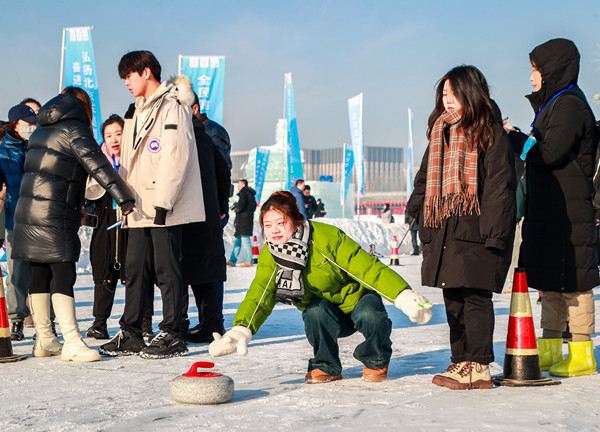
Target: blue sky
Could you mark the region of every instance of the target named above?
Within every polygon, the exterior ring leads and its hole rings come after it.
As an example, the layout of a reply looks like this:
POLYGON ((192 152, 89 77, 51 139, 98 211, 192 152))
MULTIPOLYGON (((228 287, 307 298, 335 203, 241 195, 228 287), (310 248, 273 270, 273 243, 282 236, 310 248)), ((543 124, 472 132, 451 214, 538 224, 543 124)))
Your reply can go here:
MULTIPOLYGON (((305 148, 332 148, 350 141, 346 98, 364 92, 364 139, 366 145, 405 147, 407 140, 407 108, 414 110, 415 161, 417 165, 426 145, 425 135, 426 121, 433 107, 435 84, 453 65, 472 64, 483 70, 504 116, 525 129, 534 115, 524 95, 530 93, 528 54, 534 46, 556 37, 571 38, 577 45, 582 56, 579 82, 590 100, 600 89, 600 2, 596 0, 564 1, 405 1, 401 0, 259 1, 102 1, 32 1, 3 3, 0 42, 4 48, 0 71, 0 118, 6 118, 9 108, 28 95, 44 102, 58 93, 62 27, 94 25, 93 35, 103 118, 113 113, 123 114, 133 99, 116 73, 120 57, 129 50, 151 49, 163 65, 163 77, 177 73, 178 55, 227 55, 224 124, 231 136, 233 151, 273 144, 277 119, 283 116, 284 73, 292 71, 300 145, 305 148)), ((593 105, 596 116, 600 118, 600 105, 593 105)))

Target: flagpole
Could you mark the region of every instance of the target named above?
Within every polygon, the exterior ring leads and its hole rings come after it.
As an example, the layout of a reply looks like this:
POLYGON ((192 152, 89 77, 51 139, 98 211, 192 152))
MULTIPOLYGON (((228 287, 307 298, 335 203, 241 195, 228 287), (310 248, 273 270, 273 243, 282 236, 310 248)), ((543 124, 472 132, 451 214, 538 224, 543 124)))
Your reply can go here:
POLYGON ((61 50, 61 60, 60 71, 59 84, 59 88, 58 92, 60 93, 62 90, 63 83, 64 63, 65 40, 65 38, 66 28, 63 27, 62 41, 61 50))
POLYGON ((181 72, 182 68, 181 70, 182 55, 179 55, 178 58, 178 74, 181 75, 181 72))

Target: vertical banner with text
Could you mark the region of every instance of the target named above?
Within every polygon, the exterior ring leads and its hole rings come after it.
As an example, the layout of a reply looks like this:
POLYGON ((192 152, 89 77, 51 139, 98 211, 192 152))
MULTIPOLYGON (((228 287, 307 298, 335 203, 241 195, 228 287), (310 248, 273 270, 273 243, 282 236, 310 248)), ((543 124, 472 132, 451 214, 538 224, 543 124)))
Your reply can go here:
POLYGON ((288 164, 288 176, 287 189, 289 189, 296 179, 304 178, 301 156, 296 119, 295 104, 291 73, 285 73, 285 108, 287 124, 287 142, 288 164))
POLYGON ((357 188, 360 197, 365 197, 364 160, 364 147, 363 138, 362 115, 363 93, 361 93, 349 99, 348 100, 349 121, 352 145, 354 156, 354 160, 356 176, 357 188))
POLYGON ((221 125, 223 124, 224 89, 225 79, 225 56, 187 56, 179 55, 179 73, 188 76, 191 81, 193 89, 199 98, 200 112, 207 114, 208 118, 221 125))
POLYGON ((413 191, 413 128, 413 114, 410 108, 408 108, 408 120, 409 124, 408 133, 409 133, 408 148, 406 164, 407 168, 407 176, 406 197, 407 202, 413 191))
POLYGON ((346 199, 349 186, 351 178, 352 170, 354 163, 354 157, 352 147, 344 142, 344 146, 343 157, 344 157, 343 166, 341 186, 340 197, 340 205, 344 206, 346 199))
POLYGON ((91 99, 93 112, 92 127, 96 141, 102 141, 101 131, 102 117, 101 115, 98 82, 91 31, 93 27, 73 27, 63 29, 63 52, 64 64, 60 66, 64 68, 64 86, 61 75, 61 87, 73 86, 84 89, 91 99))
POLYGON ((265 180, 270 151, 267 147, 258 147, 256 152, 255 165, 255 189, 256 193, 255 198, 257 205, 260 205, 261 197, 265 180))

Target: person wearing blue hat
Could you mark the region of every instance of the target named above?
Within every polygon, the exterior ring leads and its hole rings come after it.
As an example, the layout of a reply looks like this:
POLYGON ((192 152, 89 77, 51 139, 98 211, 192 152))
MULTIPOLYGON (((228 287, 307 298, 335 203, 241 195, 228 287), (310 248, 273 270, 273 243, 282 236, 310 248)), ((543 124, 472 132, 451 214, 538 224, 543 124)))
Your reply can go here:
POLYGON ((19 260, 12 260, 11 255, 13 240, 14 214, 19 197, 20 186, 24 171, 24 164, 27 145, 30 136, 36 128, 37 116, 31 106, 20 104, 10 108, 8 115, 8 122, 0 133, 2 140, 0 144, 0 174, 2 181, 6 186, 6 195, 4 203, 6 237, 7 277, 7 289, 6 296, 9 320, 11 320, 11 340, 21 340, 25 337, 23 331, 24 320, 30 313, 26 304, 31 277, 31 267, 29 261, 19 260))

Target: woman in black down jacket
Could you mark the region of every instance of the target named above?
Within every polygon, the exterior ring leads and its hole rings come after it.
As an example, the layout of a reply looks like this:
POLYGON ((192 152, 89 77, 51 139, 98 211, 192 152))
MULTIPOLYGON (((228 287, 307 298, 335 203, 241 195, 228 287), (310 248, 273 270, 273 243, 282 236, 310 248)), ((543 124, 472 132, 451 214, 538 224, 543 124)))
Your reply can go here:
POLYGON ((30 138, 19 200, 15 215, 13 258, 32 261, 32 280, 30 290, 30 303, 37 335, 33 351, 33 356, 42 357, 60 354, 63 361, 97 361, 101 356, 83 342, 76 320, 73 287, 76 279, 75 264, 80 254, 80 241, 78 235, 86 180, 88 173, 100 184, 121 207, 125 215, 134 210, 134 196, 129 188, 116 172, 95 141, 90 128, 92 115, 91 103, 87 94, 79 88, 67 87, 61 94, 48 102, 38 113, 39 127, 30 138), (63 350, 51 330, 50 305, 51 300, 64 340, 63 350), (50 297, 50 282, 54 279, 54 293, 50 297))
POLYGON ((493 345, 494 316, 492 294, 501 292, 510 262, 515 228, 515 191, 516 185, 513 154, 507 136, 502 128, 499 110, 491 99, 485 78, 479 70, 472 66, 460 66, 451 70, 440 80, 436 94, 436 105, 429 118, 428 135, 430 142, 415 180, 414 191, 407 205, 407 211, 416 221, 423 246, 422 285, 442 288, 450 333, 452 363, 445 373, 434 376, 432 383, 454 389, 482 389, 493 388, 488 365, 494 360, 493 345))
MULTIPOLYGON (((590 335, 594 333, 594 297, 592 289, 600 284, 598 269, 597 239, 592 202, 592 178, 595 172, 596 138, 593 114, 581 90, 577 85, 580 56, 574 42, 564 39, 553 39, 535 48, 530 54, 532 73, 530 80, 535 91, 527 96, 535 113, 532 132, 537 142, 526 154, 526 202, 519 264, 525 268, 529 286, 543 291, 541 325, 544 336, 538 340, 541 369, 550 371, 550 375, 563 376, 588 375, 597 372, 590 335), (574 341, 569 342, 569 357, 563 361, 561 352, 563 332, 568 319, 574 341)), ((510 136, 516 147, 515 151, 521 153, 527 136, 512 130, 510 136)))

